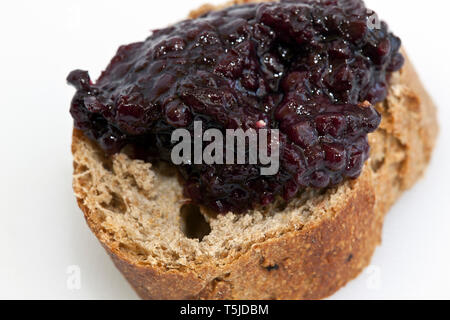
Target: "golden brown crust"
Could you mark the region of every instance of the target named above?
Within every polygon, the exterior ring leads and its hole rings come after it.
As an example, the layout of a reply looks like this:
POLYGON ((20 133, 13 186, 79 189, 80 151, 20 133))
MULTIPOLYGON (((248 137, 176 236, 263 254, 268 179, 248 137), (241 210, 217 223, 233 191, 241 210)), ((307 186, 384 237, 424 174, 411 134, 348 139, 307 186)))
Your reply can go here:
MULTIPOLYGON (((129 258, 117 244, 109 239, 83 198, 77 190, 78 186, 74 183, 79 205, 89 226, 99 239, 117 266, 142 298, 147 299, 319 299, 329 296, 359 274, 369 263, 374 250, 380 242, 384 215, 397 198, 421 176, 430 158, 438 130, 435 107, 419 80, 411 64, 408 60, 401 72, 393 76, 388 99, 377 107, 384 117, 381 126, 370 138, 372 154, 361 176, 351 183, 352 191, 344 197, 322 218, 299 229, 293 229, 279 236, 255 243, 236 258, 219 267, 212 261, 207 261, 192 268, 167 269, 163 266, 141 264, 129 258)), ((80 143, 90 143, 79 131, 74 130, 72 152, 77 154, 80 143)), ((192 17, 213 9, 211 5, 191 13, 192 17)), ((249 2, 237 0, 231 3, 249 2)))

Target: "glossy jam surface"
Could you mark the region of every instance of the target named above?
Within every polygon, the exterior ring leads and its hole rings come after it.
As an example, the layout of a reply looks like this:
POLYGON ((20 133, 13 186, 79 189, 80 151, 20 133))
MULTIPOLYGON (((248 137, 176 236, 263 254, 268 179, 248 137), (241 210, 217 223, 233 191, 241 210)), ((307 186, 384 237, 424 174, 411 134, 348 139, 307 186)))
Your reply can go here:
POLYGON ((136 157, 151 161, 158 160, 171 161, 171 133, 178 128, 193 130, 193 121, 203 121, 203 128, 234 129, 263 128, 280 130, 280 171, 274 176, 260 176, 260 165, 179 165, 179 170, 184 180, 185 195, 194 202, 219 212, 242 212, 272 203, 277 199, 288 201, 307 187, 324 188, 338 184, 346 179, 358 177, 369 154, 367 135, 378 128, 381 118, 372 105, 386 99, 389 75, 403 66, 403 58, 399 51, 401 41, 390 32, 383 21, 374 29, 367 23, 373 13, 367 10, 361 0, 294 0, 278 3, 248 4, 206 14, 198 19, 183 21, 165 29, 157 30, 143 42, 122 46, 98 80, 94 84, 86 71, 74 70, 67 79, 77 90, 71 105, 74 124, 109 153, 119 152, 126 144, 133 147, 136 157))

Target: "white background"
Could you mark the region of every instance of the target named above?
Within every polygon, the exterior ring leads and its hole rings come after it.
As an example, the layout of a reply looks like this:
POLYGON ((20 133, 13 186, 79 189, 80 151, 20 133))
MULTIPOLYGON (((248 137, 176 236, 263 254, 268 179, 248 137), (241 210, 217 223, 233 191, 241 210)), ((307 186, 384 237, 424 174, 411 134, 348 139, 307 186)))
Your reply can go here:
MULTIPOLYGON (((94 80, 107 64, 119 45, 145 39, 151 29, 162 27, 185 17, 189 10, 203 4, 205 0, 119 1, 92 1, 7 1, 0 4, 0 130, 1 146, 0 169, 0 298, 111 299, 136 299, 136 295, 112 263, 86 225, 71 190, 72 163, 70 149, 72 122, 68 110, 74 89, 66 85, 65 78, 72 69, 80 68, 88 70, 94 80), (67 286, 67 268, 72 265, 79 266, 81 271, 81 289, 69 290, 67 286)), ((425 84, 438 105, 441 128, 440 140, 430 167, 425 177, 395 205, 386 218, 383 235, 383 244, 376 251, 370 268, 331 298, 340 299, 450 298, 450 152, 450 79, 449 2, 442 0, 422 1, 367 0, 368 7, 374 9, 402 39, 425 84)))

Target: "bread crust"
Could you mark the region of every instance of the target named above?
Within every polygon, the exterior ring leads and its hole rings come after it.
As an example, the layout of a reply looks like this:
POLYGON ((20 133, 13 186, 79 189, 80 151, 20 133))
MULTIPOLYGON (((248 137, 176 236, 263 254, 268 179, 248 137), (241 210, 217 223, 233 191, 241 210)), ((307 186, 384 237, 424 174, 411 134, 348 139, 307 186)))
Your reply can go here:
MULTIPOLYGON (((351 191, 342 196, 323 218, 275 237, 270 237, 254 244, 235 258, 220 266, 211 259, 191 268, 168 269, 163 265, 144 264, 131 258, 118 244, 110 239, 96 218, 94 210, 86 201, 86 194, 81 191, 80 180, 74 177, 74 188, 78 203, 84 214, 87 223, 111 257, 117 267, 127 279, 142 299, 320 299, 331 295, 360 273, 369 263, 376 246, 380 243, 384 216, 401 193, 412 186, 422 174, 430 159, 438 131, 436 110, 432 101, 422 85, 408 58, 404 68, 393 76, 388 98, 376 108, 384 116, 379 129, 368 138, 373 152, 360 177, 350 183, 351 191)), ((75 158, 75 172, 79 165, 77 158, 82 157, 80 145, 85 143, 95 150, 99 148, 75 129, 73 135, 72 151, 75 158)), ((211 6, 205 6, 190 14, 193 18, 215 8, 211 6)), ((231 2, 230 4, 252 2, 244 0, 231 2)))

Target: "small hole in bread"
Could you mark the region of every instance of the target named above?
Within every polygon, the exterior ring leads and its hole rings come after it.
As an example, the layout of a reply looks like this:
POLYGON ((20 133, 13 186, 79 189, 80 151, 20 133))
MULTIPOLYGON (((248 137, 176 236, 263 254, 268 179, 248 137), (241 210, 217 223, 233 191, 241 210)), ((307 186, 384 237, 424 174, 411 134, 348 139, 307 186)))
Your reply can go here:
POLYGON ((80 164, 76 162, 73 162, 74 172, 75 175, 80 175, 90 170, 89 169, 85 164, 80 164))
POLYGON ((120 195, 112 191, 111 195, 111 199, 109 203, 105 203, 103 202, 101 203, 102 207, 106 209, 114 212, 123 214, 127 212, 127 207, 124 200, 123 199, 120 195))
POLYGON ((374 173, 378 172, 384 165, 385 163, 385 159, 384 157, 381 159, 372 161, 371 163, 371 167, 374 173))
POLYGON ((181 207, 180 211, 181 217, 181 227, 182 231, 188 238, 193 239, 198 239, 200 242, 207 235, 211 232, 210 226, 200 211, 200 209, 198 206, 191 204, 186 204, 181 207))

